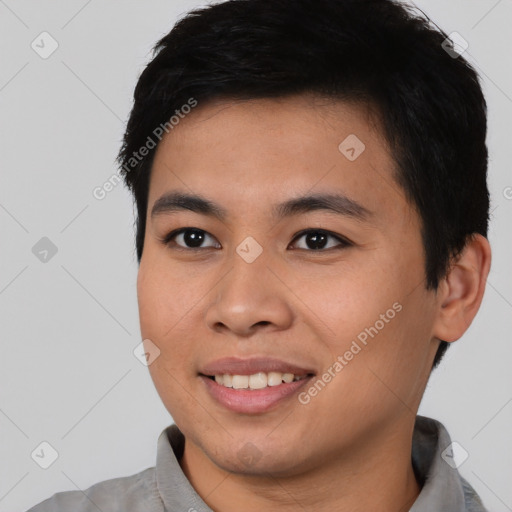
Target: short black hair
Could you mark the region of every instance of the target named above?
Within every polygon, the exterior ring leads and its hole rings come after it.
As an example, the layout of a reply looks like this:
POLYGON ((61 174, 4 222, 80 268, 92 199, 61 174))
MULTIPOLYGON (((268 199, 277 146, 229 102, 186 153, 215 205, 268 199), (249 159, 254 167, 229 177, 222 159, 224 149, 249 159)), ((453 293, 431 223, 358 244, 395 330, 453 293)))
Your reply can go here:
MULTIPOLYGON (((136 245, 138 262, 142 257, 150 174, 156 146, 142 158, 137 153, 157 132, 157 126, 168 127, 171 116, 192 98, 201 104, 214 99, 251 99, 276 98, 308 93, 340 100, 365 102, 376 108, 396 166, 394 177, 421 218, 423 243, 426 261, 425 277, 426 289, 435 289, 474 232, 487 237, 489 210, 489 194, 487 186, 487 108, 476 71, 463 57, 450 49, 448 36, 417 9, 394 0, 230 0, 193 10, 177 22, 172 30, 153 47, 153 59, 142 72, 134 92, 134 103, 117 160, 126 183, 133 193, 137 208, 136 245)), ((432 365, 436 367, 449 344, 442 340, 432 365)))

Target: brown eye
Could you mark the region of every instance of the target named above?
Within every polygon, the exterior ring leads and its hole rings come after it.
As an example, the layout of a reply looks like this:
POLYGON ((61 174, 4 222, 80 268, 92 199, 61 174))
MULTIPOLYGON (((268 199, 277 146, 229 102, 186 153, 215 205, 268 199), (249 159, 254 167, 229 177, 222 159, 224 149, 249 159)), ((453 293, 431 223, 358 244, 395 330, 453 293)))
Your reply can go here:
POLYGON ((304 239, 302 246, 297 248, 301 249, 315 251, 337 248, 344 248, 353 244, 338 235, 322 230, 307 230, 299 234, 294 240, 295 244, 297 240, 304 239))
POLYGON ((213 247, 220 248, 220 244, 218 244, 212 236, 205 231, 197 228, 181 228, 170 233, 165 237, 164 242, 166 245, 175 246, 185 249, 197 249, 213 247), (209 240, 213 240, 215 244, 204 246, 203 244, 209 240))

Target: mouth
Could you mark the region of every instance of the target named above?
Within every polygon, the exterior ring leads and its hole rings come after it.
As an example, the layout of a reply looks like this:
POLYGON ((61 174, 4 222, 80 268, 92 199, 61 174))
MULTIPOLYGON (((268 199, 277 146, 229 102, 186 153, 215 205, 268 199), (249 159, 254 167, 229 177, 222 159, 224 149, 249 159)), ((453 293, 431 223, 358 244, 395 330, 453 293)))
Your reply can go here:
POLYGON ((210 396, 217 403, 234 412, 249 414, 260 414, 275 408, 285 400, 291 398, 315 376, 315 371, 276 359, 262 358, 247 359, 231 358, 225 358, 209 364, 202 368, 198 376, 203 381, 210 396))

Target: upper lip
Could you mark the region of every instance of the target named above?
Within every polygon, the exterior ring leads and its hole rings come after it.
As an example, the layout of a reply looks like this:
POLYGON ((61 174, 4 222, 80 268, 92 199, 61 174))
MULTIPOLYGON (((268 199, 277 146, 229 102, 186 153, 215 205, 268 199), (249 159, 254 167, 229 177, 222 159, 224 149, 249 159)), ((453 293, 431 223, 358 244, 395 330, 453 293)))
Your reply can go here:
POLYGON ((226 357, 208 363, 202 367, 200 373, 204 375, 211 376, 223 374, 240 375, 252 375, 260 372, 267 373, 272 372, 291 373, 298 376, 310 374, 314 374, 314 371, 279 359, 264 357, 246 358, 226 357))

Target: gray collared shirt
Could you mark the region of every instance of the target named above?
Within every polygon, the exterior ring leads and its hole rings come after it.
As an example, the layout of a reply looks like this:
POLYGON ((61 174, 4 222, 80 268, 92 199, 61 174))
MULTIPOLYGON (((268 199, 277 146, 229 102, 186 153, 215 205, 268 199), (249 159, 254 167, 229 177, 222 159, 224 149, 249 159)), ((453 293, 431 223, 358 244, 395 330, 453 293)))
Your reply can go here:
MULTIPOLYGON (((96 484, 84 491, 70 491, 58 493, 32 508, 28 512, 208 512, 212 512, 194 489, 183 472, 178 462, 183 453, 185 438, 176 425, 171 425, 162 432, 158 440, 156 466, 131 476, 107 480, 96 484)), ((410 512, 487 512, 478 496, 468 482, 462 478, 447 455, 442 453, 452 444, 448 433, 441 423, 425 417, 417 416, 413 437, 412 456, 413 466, 422 489, 410 512)))

